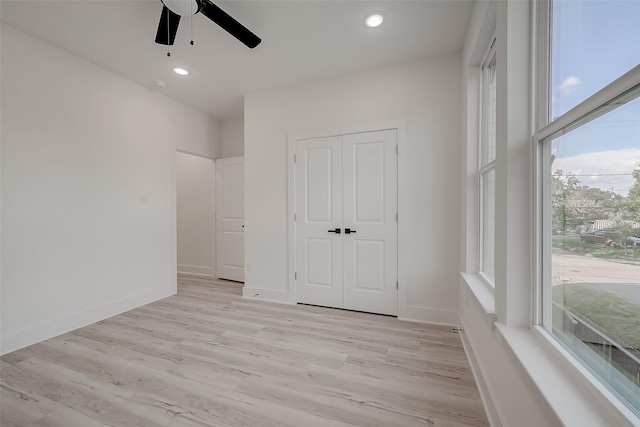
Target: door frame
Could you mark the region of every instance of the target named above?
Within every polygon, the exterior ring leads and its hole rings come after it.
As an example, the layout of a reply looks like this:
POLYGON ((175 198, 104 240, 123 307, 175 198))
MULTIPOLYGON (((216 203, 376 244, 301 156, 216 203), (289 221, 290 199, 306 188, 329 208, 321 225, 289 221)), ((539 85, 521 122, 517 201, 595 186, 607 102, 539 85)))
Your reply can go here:
MULTIPOLYGON (((213 225, 213 232, 211 236, 212 242, 212 256, 211 261, 212 265, 211 270, 211 276, 196 273, 182 272, 184 274, 216 278, 217 276, 217 247, 216 224, 215 212, 216 210, 216 185, 217 172, 216 165, 216 159, 211 156, 209 156, 198 154, 182 149, 176 149, 175 155, 173 160, 177 163, 177 157, 178 153, 206 159, 211 161, 213 166, 213 174, 212 191, 211 195, 214 207, 214 214, 212 219, 213 225)), ((173 186, 175 190, 175 211, 173 215, 172 221, 176 220, 173 227, 176 235, 174 247, 176 253, 175 257, 176 277, 178 272, 177 269, 178 265, 177 256, 177 239, 178 237, 177 230, 177 165, 175 163, 173 172, 174 180, 173 186)))
MULTIPOLYGON (((404 196, 400 190, 404 185, 404 176, 406 156, 404 156, 406 137, 406 120, 400 119, 324 129, 320 129, 290 133, 288 135, 287 165, 288 169, 287 212, 288 234, 288 273, 287 290, 292 298, 292 303, 297 303, 295 270, 296 264, 296 230, 294 217, 295 213, 295 152, 296 142, 303 140, 389 130, 397 130, 398 158, 398 175, 397 179, 398 191, 398 226, 397 236, 398 240, 398 260, 401 256, 402 246, 400 242, 401 220, 403 216, 401 210, 404 200, 404 196)), ((408 298, 406 282, 401 271, 400 263, 398 261, 398 317, 406 317, 406 308, 408 304, 408 298)))
POLYGON ((171 157, 171 173, 172 177, 171 184, 171 203, 172 207, 171 212, 171 275, 174 279, 178 277, 178 176, 177 161, 178 153, 185 154, 213 161, 213 208, 214 212, 213 219, 213 234, 211 237, 213 244, 212 257, 211 261, 212 265, 211 269, 212 275, 215 278, 217 274, 216 269, 217 258, 216 223, 215 211, 216 197, 216 160, 214 156, 204 154, 191 150, 186 150, 182 148, 175 148, 171 157))

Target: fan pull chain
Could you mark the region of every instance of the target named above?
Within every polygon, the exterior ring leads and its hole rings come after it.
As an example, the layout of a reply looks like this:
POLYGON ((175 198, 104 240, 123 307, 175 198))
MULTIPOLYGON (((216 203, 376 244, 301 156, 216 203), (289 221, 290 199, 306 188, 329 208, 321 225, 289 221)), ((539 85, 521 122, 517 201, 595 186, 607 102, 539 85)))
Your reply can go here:
POLYGON ((191 7, 190 24, 190 28, 191 38, 190 45, 194 46, 193 35, 193 14, 194 16, 193 7, 193 2, 194 4, 193 0, 191 3, 191 7))
POLYGON ((167 57, 169 57, 171 56, 170 51, 170 46, 169 42, 170 34, 170 15, 168 11, 167 9, 167 11, 167 53, 167 57))

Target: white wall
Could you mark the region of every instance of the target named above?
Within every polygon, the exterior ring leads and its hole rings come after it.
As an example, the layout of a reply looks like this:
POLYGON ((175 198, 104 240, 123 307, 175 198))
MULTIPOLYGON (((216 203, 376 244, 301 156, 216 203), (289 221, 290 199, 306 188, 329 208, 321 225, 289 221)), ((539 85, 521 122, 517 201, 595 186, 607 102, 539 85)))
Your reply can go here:
POLYGON ((214 160, 179 152, 176 155, 177 244, 177 256, 178 272, 215 277, 215 181, 214 160))
POLYGON ((222 121, 221 124, 221 155, 218 157, 226 158, 244 156, 244 118, 238 118, 222 121))
POLYGON ((531 58, 532 16, 535 6, 544 3, 522 2, 483 1, 475 4, 463 52, 462 94, 463 134, 460 162, 462 171, 461 190, 461 277, 459 285, 459 316, 464 332, 462 336, 491 424, 495 426, 588 426, 631 425, 605 397, 604 387, 590 384, 585 369, 572 362, 533 324, 535 275, 533 246, 535 239, 533 191, 534 178, 531 116, 532 70, 531 58), (497 101, 496 222, 496 270, 495 287, 486 286, 478 274, 479 241, 478 236, 478 129, 480 76, 479 65, 495 33, 498 73, 497 101))
POLYGON ((175 293, 175 152, 177 147, 214 154, 216 142, 211 134, 212 122, 207 116, 12 28, 2 24, 1 117, 2 156, 1 163, 2 224, 1 259, 1 349, 4 353, 175 293))
POLYGON ((252 266, 252 271, 246 273, 245 295, 291 302, 295 301, 293 289, 289 289, 287 279, 287 134, 296 132, 399 119, 406 120, 407 139, 399 148, 399 241, 400 317, 450 324, 457 323, 457 293, 459 216, 460 98, 460 54, 440 57, 266 92, 245 95, 245 263, 252 266))
MULTIPOLYGON (((474 294, 467 283, 468 278, 461 280, 459 310, 469 357, 476 362, 475 373, 486 404, 488 414, 494 425, 552 426, 559 425, 558 421, 545 403, 544 398, 527 377, 526 373, 509 353, 493 323, 497 317, 495 311, 495 294, 492 289, 483 296, 482 291, 486 291, 480 280, 473 282, 478 296, 474 294)), ((463 149, 461 153, 462 185, 462 208, 461 271, 472 274, 478 271, 478 241, 479 203, 477 174, 479 125, 477 121, 479 105, 480 72, 479 67, 485 53, 496 31, 496 2, 476 2, 463 53, 464 70, 462 79, 463 91, 462 103, 463 115, 463 149)), ((502 266, 504 257, 497 257, 496 264, 502 266)), ((504 62, 504 51, 500 51, 497 56, 504 62)), ((498 119, 504 127, 504 115, 498 119)), ((498 222, 497 229, 504 229, 498 222)), ((500 145, 505 146, 502 139, 500 145)))

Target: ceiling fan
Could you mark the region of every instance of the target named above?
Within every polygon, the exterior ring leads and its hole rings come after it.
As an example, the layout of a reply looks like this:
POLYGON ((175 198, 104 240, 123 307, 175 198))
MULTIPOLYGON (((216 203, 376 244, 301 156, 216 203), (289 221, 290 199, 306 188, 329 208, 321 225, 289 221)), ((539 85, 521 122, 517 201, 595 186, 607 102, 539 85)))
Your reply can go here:
POLYGON ((220 8, 208 0, 161 0, 163 4, 163 8, 155 40, 156 43, 166 45, 173 45, 176 35, 181 16, 185 16, 194 15, 200 12, 248 47, 252 49, 256 47, 261 41, 261 39, 220 8))

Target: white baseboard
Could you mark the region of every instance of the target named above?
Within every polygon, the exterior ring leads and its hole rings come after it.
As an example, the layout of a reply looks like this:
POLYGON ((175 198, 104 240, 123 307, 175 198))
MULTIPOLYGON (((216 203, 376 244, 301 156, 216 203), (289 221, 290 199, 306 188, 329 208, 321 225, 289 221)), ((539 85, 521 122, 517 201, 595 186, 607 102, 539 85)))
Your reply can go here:
POLYGON ((490 427, 502 427, 502 424, 488 386, 477 359, 474 354, 470 343, 464 330, 459 334, 461 339, 465 353, 469 362, 475 382, 489 422, 490 427))
POLYGON ((245 286, 243 289, 243 298, 274 302, 288 304, 296 304, 291 293, 282 291, 267 290, 263 289, 255 288, 249 288, 245 286))
MULTIPOLYGON (((399 320, 411 321, 415 322, 433 324, 452 326, 457 326, 460 324, 458 315, 456 311, 413 306, 408 306, 398 316, 399 320)), ((260 300, 288 304, 296 304, 293 293, 285 291, 278 291, 255 288, 245 286, 243 289, 243 298, 260 300)))
POLYGON ((433 324, 445 325, 450 326, 455 326, 459 325, 459 318, 457 312, 452 310, 447 310, 432 308, 413 306, 409 306, 404 308, 399 314, 398 318, 402 320, 433 324))
POLYGON ((199 276, 214 277, 213 267, 194 266, 188 265, 182 265, 178 264, 177 268, 177 272, 180 274, 194 275, 199 276))
POLYGON ((139 294, 92 308, 64 317, 0 335, 0 356, 74 330, 150 303, 175 294, 177 289, 173 284, 166 287, 139 294))

